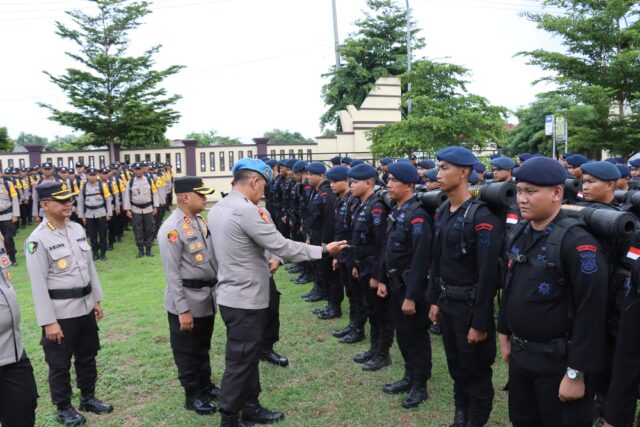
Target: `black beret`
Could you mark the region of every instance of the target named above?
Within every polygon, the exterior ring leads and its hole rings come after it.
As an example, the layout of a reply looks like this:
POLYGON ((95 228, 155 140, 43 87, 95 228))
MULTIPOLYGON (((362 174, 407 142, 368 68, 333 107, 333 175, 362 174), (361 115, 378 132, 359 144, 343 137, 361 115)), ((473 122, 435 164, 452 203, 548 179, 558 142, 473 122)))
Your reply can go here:
POLYGON ((491 160, 491 164, 497 168, 505 170, 509 170, 513 169, 516 165, 514 161, 510 158, 506 157, 498 157, 491 160))
POLYGON ((212 193, 216 190, 204 186, 202 178, 198 177, 190 176, 184 176, 175 179, 174 184, 174 191, 176 194, 193 192, 197 193, 201 195, 207 195, 212 193))
POLYGON ((616 166, 619 170, 621 174, 621 178, 626 178, 631 176, 631 172, 629 167, 627 165, 621 164, 617 164, 616 166))
POLYGON ((594 162, 586 163, 582 165, 583 174, 587 174, 604 181, 615 181, 621 178, 621 174, 617 167, 613 164, 609 162, 605 161, 596 161, 594 162))
POLYGON ((306 168, 307 171, 312 174, 318 174, 316 175, 324 174, 326 171, 326 167, 323 163, 319 162, 313 162, 309 164, 308 164, 306 168))
POLYGON ((364 180, 372 178, 376 176, 377 172, 375 168, 371 165, 366 163, 364 163, 351 168, 348 171, 348 176, 354 179, 359 180, 364 180))
POLYGON ((460 166, 472 166, 476 164, 478 160, 471 151, 466 148, 458 146, 451 146, 441 150, 436 153, 436 157, 440 160, 445 161, 452 164, 460 166))
POLYGON ((326 178, 331 181, 344 181, 348 179, 349 166, 336 166, 328 170, 325 175, 326 178))
POLYGON ((415 167, 408 163, 399 163, 397 162, 389 165, 389 173, 395 177, 399 181, 406 183, 419 183, 419 176, 417 171, 415 167))
POLYGON ((560 163, 553 159, 546 157, 531 158, 520 165, 514 172, 514 176, 518 182, 526 182, 534 185, 543 186, 553 186, 562 184, 567 177, 567 173, 560 163))
POLYGON ((359 159, 354 159, 356 160, 352 160, 352 161, 349 165, 350 167, 354 167, 360 164, 366 163, 364 161, 359 159))
POLYGON ((342 158, 339 156, 335 156, 331 158, 330 161, 333 165, 340 165, 342 162, 342 158))

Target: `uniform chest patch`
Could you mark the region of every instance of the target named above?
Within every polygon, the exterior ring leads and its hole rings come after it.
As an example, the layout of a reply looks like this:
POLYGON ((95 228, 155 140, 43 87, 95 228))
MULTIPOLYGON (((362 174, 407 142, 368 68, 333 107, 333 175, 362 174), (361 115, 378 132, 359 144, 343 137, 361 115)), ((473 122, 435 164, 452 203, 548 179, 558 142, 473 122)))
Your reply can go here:
POLYGON ((27 249, 30 254, 32 254, 36 251, 38 247, 38 243, 36 242, 29 242, 27 245, 27 249))
POLYGON ((202 263, 204 261, 204 257, 202 253, 199 253, 194 256, 194 260, 198 263, 202 263))
POLYGON ((581 272, 590 275, 597 272, 597 265, 596 256, 595 252, 589 251, 585 251, 579 253, 581 260, 581 272))
POLYGON ((168 241, 170 244, 174 244, 178 239, 178 232, 175 230, 170 230, 167 235, 168 241))
POLYGON ((540 295, 542 295, 546 296, 550 294, 551 290, 551 286, 549 283, 545 282, 541 282, 538 286, 537 290, 540 295))
POLYGON ((68 266, 68 262, 65 258, 61 258, 63 259, 58 260, 57 265, 60 270, 63 270, 67 268, 68 266))

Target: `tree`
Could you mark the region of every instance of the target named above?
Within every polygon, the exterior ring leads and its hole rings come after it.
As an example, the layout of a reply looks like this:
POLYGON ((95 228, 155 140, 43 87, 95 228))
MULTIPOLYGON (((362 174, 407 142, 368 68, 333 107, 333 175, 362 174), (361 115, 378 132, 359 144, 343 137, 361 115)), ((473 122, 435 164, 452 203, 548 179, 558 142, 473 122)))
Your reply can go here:
POLYGON ((48 138, 39 136, 33 134, 29 134, 24 132, 21 132, 16 140, 16 145, 20 146, 31 145, 46 145, 48 142, 48 138))
POLYGON ((315 140, 306 138, 298 132, 291 132, 287 130, 274 129, 264 133, 264 137, 270 138, 269 144, 280 144, 303 143, 311 143, 315 140))
POLYGON ((458 65, 421 60, 415 63, 412 70, 402 75, 403 84, 411 83, 411 89, 403 94, 403 106, 411 99, 412 109, 406 118, 398 122, 374 128, 369 133, 372 142, 371 149, 376 155, 401 156, 408 155, 418 151, 432 152, 449 145, 463 145, 471 149, 484 147, 488 142, 503 143, 506 137, 506 108, 493 106, 484 98, 467 92, 466 88, 468 69, 458 65))
MULTIPOLYGON (((406 10, 398 4, 396 0, 367 0, 368 9, 364 18, 355 22, 357 30, 348 36, 344 42, 338 49, 343 62, 339 68, 333 67, 322 76, 331 79, 322 89, 322 97, 328 109, 320 118, 321 128, 338 123, 338 112, 350 105, 360 106, 375 82, 379 77, 400 75, 406 71, 407 46, 406 41, 406 10)), ((424 40, 417 36, 418 30, 412 22, 411 30, 412 48, 416 50, 424 48, 424 40)))
POLYGON ((196 140, 199 146, 233 145, 242 144, 242 142, 237 138, 230 137, 226 136, 222 136, 218 135, 217 131, 212 129, 206 132, 192 132, 187 135, 187 139, 191 139, 196 140))
POLYGON ((158 86, 167 78, 184 68, 175 64, 163 70, 155 70, 153 57, 160 49, 160 45, 153 46, 138 56, 127 56, 130 32, 138 27, 142 18, 151 12, 146 1, 129 3, 125 0, 90 0, 100 9, 95 17, 76 10, 67 12, 74 22, 73 28, 56 21, 57 35, 78 45, 79 53, 65 53, 79 64, 81 68, 68 68, 63 76, 55 76, 45 71, 46 75, 67 94, 69 104, 73 107, 73 111, 64 111, 47 104, 39 104, 52 112, 51 119, 69 127, 93 135, 93 144, 108 144, 113 151, 113 142, 121 142, 124 147, 163 146, 167 144, 165 136, 166 129, 176 122, 181 115, 170 107, 179 99, 179 95, 167 96, 166 90, 158 86))
POLYGON ((81 150, 91 145, 95 145, 94 135, 90 134, 84 134, 79 136, 71 134, 69 135, 61 136, 57 136, 46 144, 46 151, 74 151, 81 150))
POLYGON ((640 81, 637 77, 640 73, 640 4, 632 0, 545 0, 545 5, 563 9, 561 14, 541 13, 526 13, 525 17, 534 22, 542 29, 562 39, 566 52, 554 52, 541 49, 518 53, 529 58, 529 62, 553 73, 541 80, 555 82, 563 93, 574 97, 578 106, 574 110, 574 117, 582 122, 576 129, 578 136, 577 146, 595 151, 606 149, 628 157, 639 149, 637 142, 640 135, 639 105, 640 81))
POLYGON ((8 134, 8 129, 5 127, 0 127, 0 152, 12 152, 14 149, 15 145, 13 141, 11 139, 8 134))

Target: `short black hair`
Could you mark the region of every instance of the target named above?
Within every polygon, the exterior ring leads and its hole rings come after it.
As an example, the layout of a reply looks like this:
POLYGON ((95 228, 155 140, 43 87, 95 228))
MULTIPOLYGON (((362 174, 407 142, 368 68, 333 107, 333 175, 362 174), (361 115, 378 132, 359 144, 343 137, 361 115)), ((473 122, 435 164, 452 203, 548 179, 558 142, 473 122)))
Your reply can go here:
POLYGON ((237 184, 248 180, 254 177, 255 176, 261 176, 261 175, 254 171, 247 169, 238 169, 233 175, 233 180, 234 184, 237 184))

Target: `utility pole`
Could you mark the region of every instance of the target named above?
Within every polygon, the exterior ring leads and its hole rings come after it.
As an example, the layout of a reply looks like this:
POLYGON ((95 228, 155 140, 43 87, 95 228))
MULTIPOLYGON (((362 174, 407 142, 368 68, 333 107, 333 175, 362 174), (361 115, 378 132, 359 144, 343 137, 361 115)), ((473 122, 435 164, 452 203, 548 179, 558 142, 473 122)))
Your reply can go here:
MULTIPOLYGON (((411 65, 412 61, 411 52, 411 11, 409 3, 409 0, 406 0, 406 32, 407 54, 407 71, 411 71, 411 65)), ((408 99, 407 104, 407 110, 410 114, 412 104, 410 99, 408 99)), ((411 91, 411 84, 409 81, 408 86, 408 90, 411 91)))
POLYGON ((340 68, 341 64, 340 65, 339 43, 338 26, 337 19, 336 0, 332 0, 333 14, 334 39, 334 45, 336 64, 336 69, 340 68))

